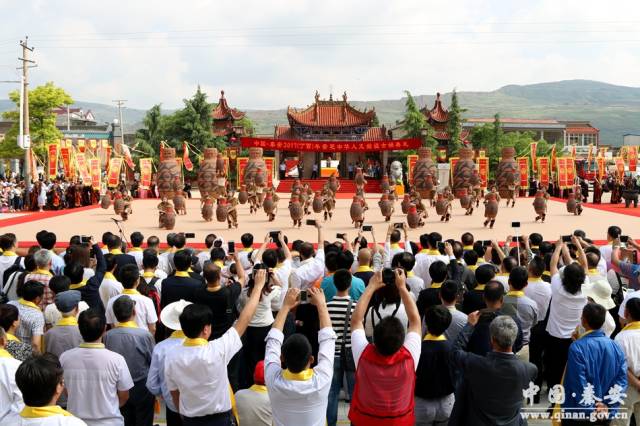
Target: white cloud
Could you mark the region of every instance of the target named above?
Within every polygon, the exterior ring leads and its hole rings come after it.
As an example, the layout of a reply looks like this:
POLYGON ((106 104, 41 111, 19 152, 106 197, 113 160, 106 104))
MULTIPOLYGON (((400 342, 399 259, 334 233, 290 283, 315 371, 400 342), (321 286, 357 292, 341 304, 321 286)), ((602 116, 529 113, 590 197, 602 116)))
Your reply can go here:
MULTIPOLYGON (((416 94, 432 94, 437 91, 462 90, 492 90, 506 84, 519 84, 575 78, 600 80, 638 87, 638 59, 640 7, 636 1, 616 1, 616 8, 602 2, 570 0, 561 2, 550 0, 523 2, 476 0, 442 2, 419 0, 387 1, 377 0, 217 1, 200 0, 180 3, 141 1, 79 4, 68 0, 27 2, 1 1, 0 80, 13 78, 17 41, 26 31, 36 47, 34 54, 39 66, 31 73, 34 85, 51 80, 68 90, 75 99, 105 102, 126 97, 131 107, 146 108, 159 101, 167 108, 177 107, 200 83, 214 100, 224 88, 231 105, 247 108, 279 108, 309 105, 317 88, 326 97, 331 87, 336 96, 346 89, 351 99, 366 100, 399 98, 405 88, 416 94)), ((0 96, 12 89, 4 84, 0 89, 0 96)))

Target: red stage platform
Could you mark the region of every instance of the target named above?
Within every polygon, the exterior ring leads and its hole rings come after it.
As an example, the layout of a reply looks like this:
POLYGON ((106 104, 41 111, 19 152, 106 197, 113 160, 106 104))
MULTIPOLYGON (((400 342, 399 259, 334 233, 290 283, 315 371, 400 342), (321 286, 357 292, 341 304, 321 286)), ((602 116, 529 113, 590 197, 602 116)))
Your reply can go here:
MULTIPOLYGON (((337 194, 355 194, 356 190, 356 185, 354 180, 340 179, 340 188, 337 194)), ((299 181, 303 184, 308 183, 313 191, 321 190, 327 181, 329 179, 302 179, 299 181)), ((381 180, 367 179, 367 183, 365 186, 365 193, 381 193, 380 184, 381 180)), ((276 192, 289 193, 296 179, 287 179, 280 181, 276 192)))

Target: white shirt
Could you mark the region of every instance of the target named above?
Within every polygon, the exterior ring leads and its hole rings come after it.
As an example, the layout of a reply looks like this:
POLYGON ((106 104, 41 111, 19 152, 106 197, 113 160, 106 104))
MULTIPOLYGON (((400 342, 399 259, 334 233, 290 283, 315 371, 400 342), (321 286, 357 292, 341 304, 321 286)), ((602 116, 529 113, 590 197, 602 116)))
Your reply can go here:
POLYGON ((624 329, 619 332, 615 338, 615 340, 621 347, 625 355, 627 366, 633 373, 636 377, 640 376, 640 330, 624 330, 624 329))
POLYGON ((523 290, 525 295, 536 302, 538 310, 538 320, 543 321, 546 317, 552 293, 551 286, 550 284, 540 279, 535 280, 530 278, 528 284, 523 290))
POLYGON ((168 353, 165 362, 165 377, 167 388, 171 391, 180 391, 179 405, 181 414, 187 417, 198 417, 218 413, 222 413, 231 410, 230 388, 227 373, 227 365, 231 358, 243 347, 240 337, 234 327, 230 327, 221 337, 201 346, 180 346, 168 353))
POLYGON ((618 311, 618 315, 619 317, 624 319, 625 317, 625 313, 626 305, 627 301, 631 299, 632 298, 640 298, 640 290, 631 290, 626 293, 624 298, 620 306, 618 311))
POLYGON ((414 300, 417 300, 420 292, 425 288, 423 279, 415 275, 406 277, 406 282, 409 287, 414 300))
POLYGON ((87 426, 87 424, 82 420, 76 417, 70 416, 64 416, 61 414, 45 417, 35 418, 24 418, 15 413, 7 417, 6 421, 1 421, 0 426, 54 426, 87 426))
POLYGON ((385 242, 385 250, 387 254, 387 267, 391 264, 393 257, 397 254, 405 252, 412 253, 411 245, 409 240, 404 241, 404 248, 398 246, 393 248, 389 240, 385 242))
MULTIPOLYGON (((56 324, 62 317, 62 315, 54 303, 52 303, 45 308, 44 312, 45 324, 52 326, 56 324)), ((78 317, 80 313, 90 308, 87 303, 81 300, 78 304, 78 314, 76 318, 78 317)))
POLYGON ((323 277, 325 269, 324 260, 325 262, 324 249, 319 249, 314 257, 304 260, 297 269, 290 274, 290 279, 289 286, 292 288, 297 288, 301 290, 306 290, 314 285, 317 280, 323 277))
POLYGON ((508 274, 496 274, 496 275, 493 280, 500 282, 503 286, 505 290, 505 293, 509 292, 510 289, 508 284, 509 276, 508 274))
POLYGON ((367 336, 373 336, 373 331, 376 324, 383 318, 390 316, 394 316, 399 319, 406 333, 408 324, 408 318, 403 304, 401 302, 398 307, 396 304, 388 304, 385 306, 380 305, 377 310, 374 306, 367 310, 365 318, 365 331, 367 336))
POLYGON ((206 250, 201 252, 197 254, 198 262, 198 263, 201 269, 204 268, 204 264, 205 262, 211 260, 210 251, 206 250))
POLYGON ((121 294, 123 290, 123 286, 118 280, 112 279, 103 278, 103 279, 99 287, 99 295, 104 307, 106 307, 110 299, 116 296, 121 294))
POLYGON ((279 298, 277 300, 273 300, 272 307, 272 311, 279 311, 281 307, 289 287, 289 281, 292 270, 292 261, 289 259, 285 259, 281 264, 274 268, 274 273, 282 285, 279 298))
POLYGON ((22 395, 16 384, 15 378, 15 374, 21 362, 11 357, 0 357, 0 425, 4 421, 6 417, 13 413, 18 413, 25 407, 22 399, 22 395))
POLYGON ((57 255, 52 251, 51 254, 52 268, 54 275, 62 275, 65 265, 63 258, 62 258, 57 255))
MULTIPOLYGON (((150 298, 140 294, 127 294, 131 299, 135 301, 135 322, 139 328, 148 329, 148 324, 155 324, 158 320, 153 302, 150 298)), ((123 295, 118 295, 109 299, 106 309, 106 316, 107 324, 115 324, 117 321, 113 311, 113 304, 116 299, 123 295)))
POLYGON ((126 252, 135 258, 138 268, 142 269, 143 267, 142 260, 143 262, 143 251, 141 250, 130 250, 126 252))
POLYGON ((605 260, 607 269, 610 269, 612 264, 611 260, 613 247, 611 243, 606 245, 599 248, 601 254, 601 258, 605 260))
POLYGON ((445 263, 445 264, 449 264, 449 259, 447 256, 438 254, 439 255, 432 255, 425 252, 421 252, 415 255, 415 265, 413 269, 415 275, 423 279, 425 287, 426 288, 430 287, 432 280, 429 273, 429 268, 432 263, 439 260, 445 263))
POLYGON ((126 391, 132 388, 134 384, 124 357, 118 353, 105 349, 102 344, 100 348, 86 348, 80 347, 69 350, 63 353, 60 358, 60 362, 64 371, 65 386, 68 393, 68 411, 93 425, 108 426, 122 426, 124 421, 120 412, 117 391, 126 391))
MULTIPOLYGON (((407 332, 403 345, 410 353, 414 362, 414 369, 417 369, 421 352, 421 337, 418 333, 412 332, 407 332)), ((351 339, 352 351, 356 367, 362 354, 369 343, 363 329, 357 329, 352 332, 351 339)))
POLYGON ((184 339, 180 338, 170 337, 157 344, 154 348, 151 362, 148 373, 146 385, 147 389, 154 395, 162 397, 170 410, 177 412, 172 399, 170 392, 167 387, 165 376, 165 361, 168 354, 176 349, 183 343, 184 339))
MULTIPOLYGON (((249 324, 252 327, 266 327, 271 325, 274 321, 272 306, 273 300, 280 300, 281 288, 274 285, 270 293, 261 295, 261 298, 256 310, 249 324)), ((244 287, 241 294, 239 302, 239 312, 243 309, 249 298, 247 295, 248 289, 244 287)))
POLYGON ((159 263, 158 264, 158 268, 162 270, 165 274, 169 275, 172 272, 173 268, 169 259, 169 256, 173 254, 172 252, 168 251, 163 253, 158 256, 159 263))
MULTIPOLYGON (((13 255, 11 256, 7 256, 3 254, 0 254, 0 286, 4 285, 3 284, 3 279, 4 271, 11 267, 15 262, 18 256, 13 255)), ((24 263, 24 259, 22 259, 21 264, 23 265, 24 263)))
POLYGON ((326 414, 329 392, 333 376, 333 367, 336 335, 331 327, 325 327, 320 330, 318 334, 319 349, 318 354, 318 363, 313 369, 313 376, 307 380, 289 380, 284 378, 281 366, 281 348, 284 336, 280 330, 272 328, 267 336, 265 359, 265 380, 271 402, 274 424, 278 426, 302 425, 309 426, 324 426, 326 422, 326 414))
POLYGON ((560 274, 556 273, 551 280, 552 299, 551 300, 549 318, 547 325, 546 330, 551 336, 558 338, 570 338, 575 329, 580 323, 583 308, 587 301, 587 297, 580 291, 573 295, 567 292, 562 286, 560 274))

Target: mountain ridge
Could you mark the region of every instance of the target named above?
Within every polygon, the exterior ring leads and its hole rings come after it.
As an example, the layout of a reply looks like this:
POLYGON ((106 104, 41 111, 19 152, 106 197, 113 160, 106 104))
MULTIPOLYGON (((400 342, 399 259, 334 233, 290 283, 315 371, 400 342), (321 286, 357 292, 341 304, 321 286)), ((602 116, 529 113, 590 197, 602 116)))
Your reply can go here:
MULTIPOLYGON (((492 91, 458 91, 459 104, 466 110, 463 115, 465 118, 490 117, 498 113, 503 117, 540 119, 549 118, 560 120, 587 120, 600 129, 601 144, 622 145, 622 135, 629 133, 640 133, 640 127, 635 123, 640 123, 640 87, 629 87, 591 80, 576 79, 520 85, 509 84, 492 91)), ((360 109, 375 108, 380 122, 388 127, 393 126, 403 117, 406 96, 399 99, 388 99, 369 101, 349 100, 352 105, 360 109)), ((273 134, 274 125, 287 123, 286 107, 278 109, 246 109, 247 116, 254 121, 257 133, 268 135, 273 134)), ((112 121, 117 115, 117 108, 111 105, 92 102, 79 101, 73 106, 92 110, 99 123, 112 121)), ((125 107, 123 111, 125 130, 131 131, 141 127, 146 110, 125 107)), ((435 94, 430 95, 413 95, 418 106, 431 108, 435 100, 435 94)), ((10 100, 0 100, 0 112, 14 108, 10 100)), ((450 104, 451 92, 442 93, 442 99, 445 106, 450 104)), ((163 110, 165 114, 172 110, 163 110)))

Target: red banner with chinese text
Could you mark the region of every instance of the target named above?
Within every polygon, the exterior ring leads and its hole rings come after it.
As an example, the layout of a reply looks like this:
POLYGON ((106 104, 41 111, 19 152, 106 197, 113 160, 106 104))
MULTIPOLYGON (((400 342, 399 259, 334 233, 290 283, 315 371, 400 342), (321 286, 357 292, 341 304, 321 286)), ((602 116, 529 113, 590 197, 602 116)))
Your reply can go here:
POLYGON ((108 175, 107 180, 108 187, 112 188, 118 186, 120 178, 120 171, 122 167, 123 163, 123 159, 120 157, 115 157, 110 159, 108 175))
MULTIPOLYGON (((275 157, 263 157, 266 167, 266 181, 267 187, 271 187, 273 183, 273 179, 275 167, 275 157)), ((248 162, 248 157, 237 157, 236 161, 237 179, 236 183, 238 187, 242 184, 241 179, 244 174, 244 170, 248 162)), ((225 161, 229 160, 225 156, 225 161)), ((228 171, 228 162, 226 165, 228 171)))
POLYGON ((477 159, 478 169, 478 173, 481 183, 482 188, 486 189, 488 184, 489 168, 489 159, 483 156, 478 158, 477 159))
POLYGON ((549 158, 550 157, 539 157, 538 160, 538 177, 540 184, 547 186, 549 185, 550 181, 549 158))
POLYGON ((59 147, 57 143, 53 143, 48 145, 48 173, 49 179, 55 179, 57 175, 58 167, 58 153, 59 147))
POLYGON ((530 147, 530 152, 531 164, 535 166, 537 163, 537 142, 531 142, 530 147))
POLYGON ((606 160, 603 156, 599 156, 596 158, 597 164, 598 176, 602 179, 606 177, 607 173, 606 168, 606 160))
POLYGON ((413 154, 407 156, 407 160, 408 182, 411 183, 413 182, 413 170, 414 166, 418 159, 418 156, 413 154))
POLYGON ((88 171, 88 167, 87 160, 84 153, 76 152, 75 157, 76 161, 77 169, 82 180, 84 186, 91 186, 91 177, 88 171))
POLYGON ((283 140, 264 138, 241 138, 241 146, 245 148, 252 147, 259 147, 270 150, 298 151, 311 152, 360 152, 379 151, 418 149, 422 144, 420 138, 393 140, 363 141, 338 141, 328 140, 324 141, 290 140, 283 140))
POLYGON ((100 190, 101 182, 101 176, 100 161, 98 157, 94 157, 89 160, 89 165, 91 180, 91 185, 94 190, 100 190))
POLYGON ((529 170, 529 157, 518 157, 517 160, 518 165, 520 174, 520 188, 528 188, 529 170))
POLYGON ((151 184, 152 172, 152 158, 142 158, 139 160, 140 170, 140 187, 143 189, 149 189, 151 184))
POLYGON ((65 176, 65 177, 69 177, 72 175, 71 170, 71 148, 66 146, 60 148, 60 156, 62 160, 62 164, 65 176))
POLYGON ((78 139, 76 143, 77 143, 77 149, 78 149, 80 153, 85 153, 85 140, 83 139, 78 139))
POLYGON ((192 171, 193 169, 193 164, 189 157, 189 153, 188 146, 186 142, 183 142, 183 162, 184 166, 188 171, 192 171))
POLYGON ((104 164, 105 164, 106 169, 108 172, 108 167, 110 160, 112 152, 112 147, 110 146, 108 146, 104 148, 105 156, 104 164))
POLYGON ((617 173, 619 180, 623 179, 625 171, 625 167, 624 160, 621 156, 615 158, 615 161, 617 173))
POLYGON ((627 154, 629 169, 630 172, 635 172, 637 169, 637 159, 638 161, 637 147, 635 146, 628 146, 627 149, 627 154))
POLYGON ((574 158, 570 157, 563 157, 561 158, 557 158, 557 173, 558 185, 560 189, 572 188, 575 178, 575 162, 574 158))
POLYGON ((455 167, 458 161, 459 161, 459 157, 451 157, 449 158, 450 166, 450 182, 453 182, 454 172, 455 167))
POLYGON ((570 185, 573 186, 574 183, 576 179, 575 157, 571 157, 566 159, 567 179, 570 185))
POLYGON ((95 150, 97 146, 97 140, 95 139, 91 139, 88 141, 88 145, 90 149, 95 151, 95 150))

